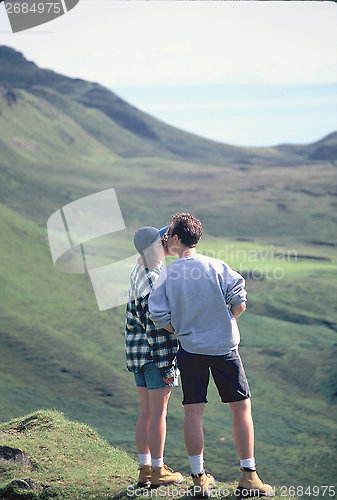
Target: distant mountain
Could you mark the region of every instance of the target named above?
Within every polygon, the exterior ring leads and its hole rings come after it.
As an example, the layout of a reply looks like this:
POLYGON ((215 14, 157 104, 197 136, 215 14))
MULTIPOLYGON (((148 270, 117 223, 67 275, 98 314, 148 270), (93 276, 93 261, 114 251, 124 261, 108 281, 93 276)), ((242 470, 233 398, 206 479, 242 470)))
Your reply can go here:
POLYGON ((288 153, 294 154, 314 160, 324 160, 336 162, 337 160, 337 132, 335 132, 330 134, 322 139, 312 144, 303 146, 291 145, 282 145, 277 147, 278 150, 288 153))
POLYGON ((250 161, 255 159, 268 160, 275 160, 275 156, 282 162, 283 153, 276 149, 270 148, 243 148, 220 143, 202 138, 167 125, 127 103, 110 90, 97 83, 69 77, 58 74, 53 71, 39 68, 34 62, 29 61, 19 52, 9 47, 0 46, 0 85, 6 89, 23 89, 46 100, 69 115, 75 114, 78 118, 78 104, 85 108, 101 112, 112 121, 115 129, 112 134, 106 127, 100 127, 89 120, 82 120, 81 125, 92 134, 96 134, 101 142, 115 153, 127 157, 138 155, 164 156, 170 158, 182 158, 197 162, 205 162, 216 165, 224 165, 231 159, 237 162, 241 160, 250 161), (116 127, 118 127, 118 141, 116 141, 116 127), (69 99, 73 103, 69 107, 69 99))

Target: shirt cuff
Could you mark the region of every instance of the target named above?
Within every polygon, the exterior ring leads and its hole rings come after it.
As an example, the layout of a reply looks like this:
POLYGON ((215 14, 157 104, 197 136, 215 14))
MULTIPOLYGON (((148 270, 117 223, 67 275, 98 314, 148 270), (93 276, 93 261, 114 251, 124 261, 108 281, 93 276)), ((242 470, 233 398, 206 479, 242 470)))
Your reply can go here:
POLYGON ((234 306, 246 303, 247 301, 247 299, 239 299, 237 302, 231 303, 230 302, 230 306, 234 306))
POLYGON ((170 324, 171 320, 171 316, 167 314, 166 314, 164 318, 162 318, 154 317, 150 315, 150 319, 152 320, 158 330, 159 330, 170 324))
POLYGON ((175 376, 175 367, 171 365, 172 366, 162 368, 161 367, 160 372, 163 378, 170 378, 175 376))

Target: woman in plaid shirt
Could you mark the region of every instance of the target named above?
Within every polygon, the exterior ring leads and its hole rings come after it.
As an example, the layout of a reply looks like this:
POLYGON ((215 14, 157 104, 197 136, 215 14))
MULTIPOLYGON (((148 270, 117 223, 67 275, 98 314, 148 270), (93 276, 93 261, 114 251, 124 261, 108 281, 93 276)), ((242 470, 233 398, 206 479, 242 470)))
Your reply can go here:
POLYGON ((177 350, 177 340, 158 331, 149 317, 148 300, 153 284, 157 279, 162 269, 162 263, 165 256, 165 245, 162 239, 169 226, 159 229, 149 226, 140 228, 134 235, 134 244, 140 255, 138 262, 131 273, 126 312, 126 323, 125 340, 127 369, 134 373, 140 404, 140 411, 135 433, 140 467, 138 486, 143 487, 158 487, 162 485, 182 482, 183 476, 178 472, 174 472, 164 464, 163 457, 166 435, 166 421, 167 407, 173 384, 177 385, 177 374, 175 357, 177 350))

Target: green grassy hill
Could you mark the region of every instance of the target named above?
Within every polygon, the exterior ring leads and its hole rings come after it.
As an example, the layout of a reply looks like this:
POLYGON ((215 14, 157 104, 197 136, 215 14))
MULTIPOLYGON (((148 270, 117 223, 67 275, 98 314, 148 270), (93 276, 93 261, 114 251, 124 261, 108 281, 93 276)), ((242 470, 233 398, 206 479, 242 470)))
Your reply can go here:
MULTIPOLYGON (((46 221, 53 212, 66 204, 92 193, 115 187, 128 231, 145 224, 164 225, 172 214, 182 210, 189 210, 201 219, 206 230, 199 251, 225 260, 247 277, 248 307, 240 322, 242 337, 241 350, 253 395, 253 407, 256 430, 256 456, 262 478, 278 485, 312 485, 333 484, 337 475, 335 458, 337 427, 336 312, 337 241, 336 224, 336 157, 334 153, 336 134, 309 146, 284 146, 266 149, 233 148, 177 131, 136 110, 99 85, 70 78, 39 68, 12 49, 0 47, 0 229, 1 233, 0 290, 0 420, 5 421, 40 409, 55 408, 71 418, 94 426, 105 439, 135 456, 134 429, 137 418, 137 396, 132 376, 124 368, 124 306, 99 313, 90 281, 83 275, 61 274, 53 268, 47 240, 46 221)), ((205 413, 206 467, 221 481, 230 482, 238 476, 238 459, 232 436, 230 410, 219 402, 215 386, 211 384, 209 402, 205 413)), ((175 389, 170 401, 166 460, 169 465, 189 474, 182 433, 182 413, 180 389, 175 389)), ((130 237, 130 256, 133 251, 130 237)))
MULTIPOLYGON (((0 494, 2 499, 14 500, 45 499, 50 498, 76 500, 124 500, 132 498, 164 498, 168 500, 178 498, 182 500, 191 498, 192 479, 187 476, 179 486, 163 487, 158 491, 137 488, 138 471, 136 462, 122 450, 110 445, 92 428, 78 422, 69 421, 64 415, 54 411, 38 411, 29 415, 0 424, 0 445, 22 450, 25 454, 25 463, 21 464, 10 461, 0 461, 0 494), (27 482, 20 485, 19 480, 27 482), (27 488, 28 483, 31 487, 27 488)), ((235 498, 234 491, 237 483, 233 481, 229 483, 216 482, 214 492, 217 499, 235 498)), ((274 500, 280 500, 280 496, 276 495, 274 500)), ((280 489, 276 493, 283 493, 280 489)))
POLYGON ((10 461, 0 461, 0 495, 2 499, 33 499, 38 498, 73 499, 83 499, 124 498, 123 491, 135 484, 137 475, 137 465, 125 452, 111 446, 99 436, 97 432, 88 426, 67 420, 62 414, 54 411, 39 411, 24 417, 0 424, 0 445, 22 450, 30 457, 24 465, 10 461), (11 485, 12 481, 19 480, 32 481, 32 489, 11 485))

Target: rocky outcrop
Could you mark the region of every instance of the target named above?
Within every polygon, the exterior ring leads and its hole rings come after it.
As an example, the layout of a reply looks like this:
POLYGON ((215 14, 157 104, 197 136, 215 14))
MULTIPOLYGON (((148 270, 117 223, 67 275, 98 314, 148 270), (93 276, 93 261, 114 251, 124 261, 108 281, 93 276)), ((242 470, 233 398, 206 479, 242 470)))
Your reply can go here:
POLYGON ((9 446, 0 445, 0 461, 9 461, 18 464, 26 466, 32 467, 33 465, 30 458, 28 454, 27 454, 22 450, 18 448, 14 448, 9 446))
POLYGON ((0 87, 0 101, 4 100, 5 101, 7 102, 7 105, 11 107, 17 103, 18 97, 17 93, 14 90, 10 89, 6 89, 2 87, 0 87))

